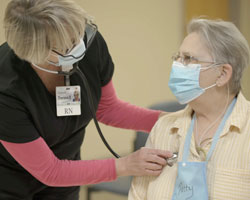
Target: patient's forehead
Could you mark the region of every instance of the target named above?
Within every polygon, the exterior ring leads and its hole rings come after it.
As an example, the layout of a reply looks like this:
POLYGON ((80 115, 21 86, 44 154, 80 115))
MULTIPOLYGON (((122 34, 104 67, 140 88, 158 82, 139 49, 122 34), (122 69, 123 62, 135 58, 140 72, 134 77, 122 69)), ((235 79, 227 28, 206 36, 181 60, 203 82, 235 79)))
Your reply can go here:
POLYGON ((201 37, 198 33, 194 32, 189 34, 188 34, 183 41, 181 45, 179 50, 180 54, 188 54, 195 57, 199 59, 208 60, 212 60, 212 56, 210 54, 205 42, 204 38, 201 37))

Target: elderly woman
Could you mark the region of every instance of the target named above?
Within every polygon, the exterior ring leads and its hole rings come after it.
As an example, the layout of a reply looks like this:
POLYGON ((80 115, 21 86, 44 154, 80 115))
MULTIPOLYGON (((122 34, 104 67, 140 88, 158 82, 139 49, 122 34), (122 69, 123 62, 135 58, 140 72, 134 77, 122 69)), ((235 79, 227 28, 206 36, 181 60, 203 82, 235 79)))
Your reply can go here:
POLYGON ((194 19, 188 24, 188 35, 184 40, 178 52, 173 58, 173 63, 169 83, 169 87, 180 103, 188 103, 187 107, 181 111, 168 114, 159 120, 153 128, 148 139, 146 146, 178 153, 178 163, 165 167, 159 177, 138 177, 134 178, 129 195, 129 200, 140 200, 144 199, 153 200, 170 200, 197 199, 201 200, 212 199, 226 200, 231 199, 250 200, 250 121, 249 117, 250 105, 241 92, 241 86, 240 82, 244 68, 249 65, 249 47, 247 42, 240 32, 232 23, 218 20, 194 19))

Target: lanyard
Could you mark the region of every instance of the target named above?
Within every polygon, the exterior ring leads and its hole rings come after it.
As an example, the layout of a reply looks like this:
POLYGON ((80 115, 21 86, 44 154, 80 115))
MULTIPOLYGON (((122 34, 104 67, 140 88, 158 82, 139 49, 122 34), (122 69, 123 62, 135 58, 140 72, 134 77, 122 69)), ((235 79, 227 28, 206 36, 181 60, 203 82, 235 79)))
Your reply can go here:
MULTIPOLYGON (((213 138, 212 144, 207 155, 206 160, 207 161, 209 160, 218 141, 221 133, 223 130, 225 124, 228 118, 232 112, 233 109, 236 102, 236 98, 234 98, 232 102, 228 108, 222 120, 222 121, 219 126, 213 138)), ((187 162, 188 160, 189 155, 190 151, 189 152, 191 140, 193 132, 195 119, 197 119, 196 118, 195 114, 191 122, 191 124, 188 130, 188 132, 186 136, 184 147, 184 150, 182 160, 183 162, 187 162)))

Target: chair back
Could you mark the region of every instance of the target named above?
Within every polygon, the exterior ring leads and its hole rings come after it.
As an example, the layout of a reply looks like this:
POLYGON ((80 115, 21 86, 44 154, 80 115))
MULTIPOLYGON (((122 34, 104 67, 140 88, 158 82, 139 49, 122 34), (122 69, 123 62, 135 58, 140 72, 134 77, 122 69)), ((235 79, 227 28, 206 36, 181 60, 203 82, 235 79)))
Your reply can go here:
MULTIPOLYGON (((156 103, 158 104, 154 104, 148 108, 156 110, 161 110, 167 112, 175 112, 179 110, 184 109, 186 105, 179 104, 177 101, 163 101, 165 102, 156 103)), ((136 137, 134 143, 134 151, 138 150, 139 149, 144 146, 145 146, 146 141, 148 136, 148 133, 140 132, 136 132, 136 137)))

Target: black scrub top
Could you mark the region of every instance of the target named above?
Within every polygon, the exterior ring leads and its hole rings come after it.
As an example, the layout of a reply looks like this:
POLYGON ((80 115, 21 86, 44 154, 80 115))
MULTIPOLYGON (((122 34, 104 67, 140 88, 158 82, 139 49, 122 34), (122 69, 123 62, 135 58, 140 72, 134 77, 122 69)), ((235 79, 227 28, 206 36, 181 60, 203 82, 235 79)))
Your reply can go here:
MULTIPOLYGON (((29 63, 18 58, 8 44, 5 43, 0 46, 0 140, 16 143, 23 143, 32 141, 40 137, 43 138, 54 153, 60 159, 66 159, 73 160, 80 159, 79 153, 81 145, 83 141, 86 127, 92 118, 90 111, 85 88, 79 76, 76 73, 70 76, 71 85, 80 85, 81 89, 81 116, 75 116, 57 117, 56 112, 56 97, 49 92, 29 63)), ((114 66, 106 44, 101 34, 98 31, 94 40, 88 49, 84 57, 79 63, 79 67, 86 77, 88 81, 93 98, 95 110, 97 109, 101 94, 101 87, 105 85, 111 80, 114 70, 114 66)), ((8 187, 18 187, 22 190, 28 190, 29 186, 32 191, 38 190, 45 185, 39 182, 20 166, 4 148, 0 143, 0 198, 1 196, 1 191, 8 187)), ((31 191, 26 192, 31 194, 31 191)))

